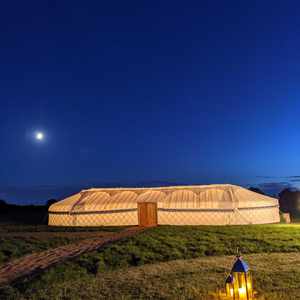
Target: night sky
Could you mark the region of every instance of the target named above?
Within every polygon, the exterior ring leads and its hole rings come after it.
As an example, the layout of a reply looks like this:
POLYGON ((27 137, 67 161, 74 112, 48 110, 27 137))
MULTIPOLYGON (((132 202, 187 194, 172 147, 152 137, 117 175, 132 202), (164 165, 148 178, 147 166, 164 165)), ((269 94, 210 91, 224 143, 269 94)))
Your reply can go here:
POLYGON ((300 34, 299 1, 130 1, 11 1, 1 3, 0 17, 0 197, 10 202, 25 203, 41 203, 52 197, 58 198, 86 187, 117 185, 198 184, 212 183, 257 184, 270 188, 275 186, 300 185, 300 52, 300 34), (36 140, 36 131, 44 132, 44 140, 36 140))

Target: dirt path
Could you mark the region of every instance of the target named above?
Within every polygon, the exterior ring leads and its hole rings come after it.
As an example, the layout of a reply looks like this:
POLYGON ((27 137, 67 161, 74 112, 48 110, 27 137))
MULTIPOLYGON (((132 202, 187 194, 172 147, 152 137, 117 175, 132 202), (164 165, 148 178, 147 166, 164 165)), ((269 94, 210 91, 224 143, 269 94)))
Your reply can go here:
POLYGON ((111 234, 115 232, 104 231, 100 231, 80 232, 82 231, 77 232, 73 232, 69 231, 71 232, 0 232, 1 239, 2 238, 17 238, 15 239, 22 238, 34 238, 40 240, 47 240, 53 238, 66 238, 70 240, 72 239, 76 240, 77 239, 79 240, 95 238, 102 238, 102 237, 111 235, 111 234))
POLYGON ((6 285, 26 276, 38 273, 48 268, 53 265, 76 257, 84 253, 96 250, 109 243, 128 237, 132 236, 146 229, 145 228, 139 227, 131 227, 119 232, 113 233, 101 238, 87 239, 80 242, 70 244, 45 251, 24 256, 0 267, 0 286, 6 285))

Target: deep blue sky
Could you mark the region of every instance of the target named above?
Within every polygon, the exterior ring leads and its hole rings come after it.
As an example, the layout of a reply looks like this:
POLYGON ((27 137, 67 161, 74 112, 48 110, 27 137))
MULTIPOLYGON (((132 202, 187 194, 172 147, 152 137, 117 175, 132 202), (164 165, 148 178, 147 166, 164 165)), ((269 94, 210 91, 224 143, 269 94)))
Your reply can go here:
MULTIPOLYGON (((92 185, 114 184, 121 185, 150 184, 159 181, 174 183, 212 183, 263 184, 267 181, 286 184, 292 176, 300 175, 300 34, 299 1, 74 1, 12 1, 2 2, 0 13, 0 198, 20 202, 39 202, 92 185), (43 142, 36 141, 33 134, 37 130, 43 130, 46 136, 43 142)), ((298 184, 296 176, 292 182, 298 184)))

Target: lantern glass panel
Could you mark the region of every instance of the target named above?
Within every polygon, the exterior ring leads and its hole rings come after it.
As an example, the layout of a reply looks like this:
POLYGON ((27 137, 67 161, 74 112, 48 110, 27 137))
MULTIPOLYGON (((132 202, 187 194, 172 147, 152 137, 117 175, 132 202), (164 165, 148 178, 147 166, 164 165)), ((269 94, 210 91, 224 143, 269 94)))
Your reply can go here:
POLYGON ((251 300, 253 299, 252 294, 253 296, 252 289, 252 280, 250 272, 245 272, 247 273, 241 272, 233 272, 234 284, 234 299, 241 300, 251 300))
POLYGON ((233 297, 234 293, 234 287, 232 283, 226 283, 226 296, 231 297, 233 297))

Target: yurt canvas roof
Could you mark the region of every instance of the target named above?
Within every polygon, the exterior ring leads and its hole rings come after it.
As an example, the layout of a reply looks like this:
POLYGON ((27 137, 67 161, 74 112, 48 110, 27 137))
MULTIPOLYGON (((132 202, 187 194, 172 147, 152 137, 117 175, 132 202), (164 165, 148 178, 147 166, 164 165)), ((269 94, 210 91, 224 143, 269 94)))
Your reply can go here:
POLYGON ((241 187, 233 185, 200 185, 198 186, 177 186, 163 187, 141 188, 93 188, 86 190, 80 192, 50 206, 49 212, 91 211, 99 211, 120 210, 136 208, 138 202, 158 202, 158 208, 175 209, 227 209, 249 207, 261 207, 270 206, 278 204, 278 200, 270 197, 253 192, 241 187))

